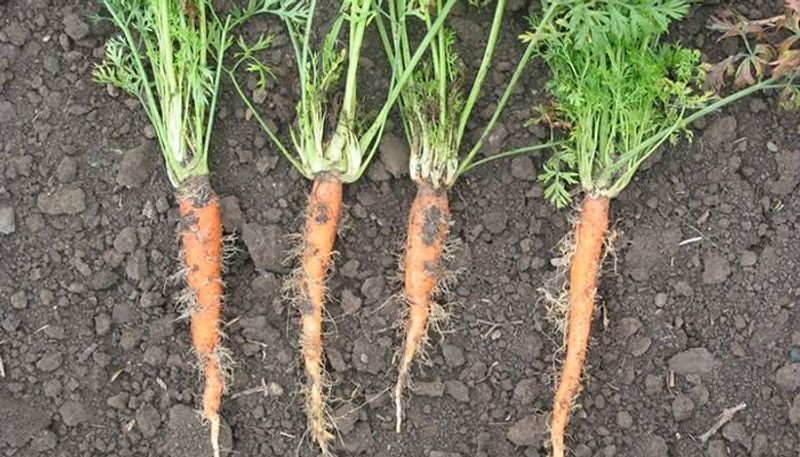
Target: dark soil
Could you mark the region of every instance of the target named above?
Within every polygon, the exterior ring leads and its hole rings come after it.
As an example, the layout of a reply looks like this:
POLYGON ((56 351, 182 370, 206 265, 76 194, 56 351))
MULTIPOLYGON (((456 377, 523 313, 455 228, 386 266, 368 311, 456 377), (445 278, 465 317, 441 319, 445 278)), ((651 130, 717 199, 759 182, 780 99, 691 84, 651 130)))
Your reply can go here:
MULTIPOLYGON (((209 456, 197 410, 200 386, 185 322, 176 320, 179 285, 169 278, 177 268, 175 201, 142 109, 128 97, 91 82, 90 72, 112 30, 89 19, 100 7, 76 1, 0 0, 0 287, 0 454, 8 456, 209 456)), ((613 205, 617 255, 607 260, 584 390, 571 425, 570 446, 576 456, 797 456, 800 449, 800 282, 800 228, 798 116, 777 110, 774 93, 749 99, 698 124, 694 143, 665 149, 613 205), (723 409, 745 402, 748 406, 704 445, 698 440, 723 409)), ((407 210, 415 191, 404 171, 402 134, 396 121, 366 178, 346 189, 349 221, 338 243, 326 347, 342 455, 456 457, 543 456, 559 335, 549 323, 537 289, 556 280, 559 240, 569 228, 570 211, 557 212, 545 203, 535 178, 538 156, 491 163, 460 181, 452 193, 453 238, 461 242, 450 268, 461 269, 448 331, 433 340, 429 366, 417 366, 403 434, 396 435, 388 389, 394 382, 393 353, 400 343, 394 326, 401 310, 390 297, 399 290, 396 256, 402 246, 407 210)), ((228 424, 222 442, 241 456, 315 455, 305 438, 301 396, 302 370, 297 361, 297 312, 281 297, 280 286, 291 266, 282 262, 292 245, 287 236, 298 231, 309 183, 294 172, 250 121, 226 81, 215 138, 212 184, 223 198, 226 228, 239 238, 227 275, 226 342, 236 364, 222 412, 228 424)), ((513 100, 488 149, 534 143, 547 136, 541 127, 522 128, 532 106, 542 101, 543 68, 534 65, 513 100)), ((287 40, 280 34, 268 55, 279 79, 260 105, 285 139, 293 114, 294 69, 287 40)), ((715 5, 705 5, 675 29, 675 37, 715 58, 736 49, 735 40, 718 45, 703 27, 715 5)), ((526 0, 518 0, 504 32, 490 81, 503 82, 521 49, 515 37, 525 28, 526 0)), ((490 15, 461 6, 453 20, 467 62, 475 64, 490 15)), ((374 95, 385 90, 378 39, 370 39, 364 74, 374 95)), ((781 0, 734 2, 755 18, 779 11, 781 0)), ((278 24, 257 19, 249 31, 282 32, 278 24)), ((483 123, 490 107, 482 105, 473 127, 483 123)))

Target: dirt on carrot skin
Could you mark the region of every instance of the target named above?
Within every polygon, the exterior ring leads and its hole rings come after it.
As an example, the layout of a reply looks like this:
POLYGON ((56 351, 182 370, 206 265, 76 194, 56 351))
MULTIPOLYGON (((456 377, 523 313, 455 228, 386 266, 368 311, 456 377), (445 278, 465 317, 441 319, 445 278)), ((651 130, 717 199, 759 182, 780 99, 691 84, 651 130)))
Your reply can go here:
POLYGON ((308 417, 308 429, 311 439, 319 445, 323 455, 329 455, 330 442, 334 439, 328 404, 328 384, 324 364, 324 335, 323 324, 327 294, 327 283, 329 269, 332 264, 335 244, 341 212, 343 184, 339 178, 329 173, 324 173, 315 177, 308 199, 306 219, 302 241, 303 245, 298 264, 296 299, 300 302, 301 320, 301 332, 300 341, 303 364, 307 378, 304 393, 306 400, 306 410, 308 417))
MULTIPOLYGON (((0 1, 0 169, 0 348, 5 375, 0 383, 0 447, 20 455, 126 454, 195 457, 209 452, 198 407, 201 389, 186 323, 176 322, 178 285, 166 280, 178 268, 177 207, 157 149, 140 106, 89 81, 94 52, 110 31, 86 18, 98 8, 93 2, 20 2, 0 1)), ((596 315, 578 413, 570 420, 568 444, 577 455, 612 455, 616 457, 720 455, 794 456, 800 440, 788 418, 798 392, 791 382, 791 352, 799 345, 800 310, 796 307, 797 235, 798 115, 776 111, 773 93, 744 101, 698 125, 694 144, 667 148, 614 203, 612 218, 619 233, 617 269, 607 260, 598 293, 611 323, 606 332, 596 315), (704 446, 692 438, 709 429, 722 409, 745 402, 727 433, 719 432, 704 446), (665 388, 670 370, 677 371, 674 388, 665 388)), ((337 266, 330 276, 325 343, 333 409, 341 435, 340 456, 425 455, 432 452, 499 457, 547 454, 547 422, 535 412, 551 410, 553 360, 560 339, 531 296, 555 274, 558 240, 569 228, 569 212, 557 212, 544 203, 535 180, 539 156, 500 161, 467 174, 452 191, 452 236, 464 240, 451 268, 467 268, 453 291, 462 304, 452 331, 430 353, 431 366, 415 366, 415 392, 406 398, 403 434, 394 433, 392 398, 385 391, 396 379, 392 356, 398 343, 391 329, 401 309, 387 299, 395 290, 385 279, 398 273, 394 255, 405 238, 408 210, 417 190, 404 173, 403 130, 395 123, 366 179, 344 190, 352 226, 337 240, 337 266)), ((298 362, 299 314, 280 298, 278 286, 286 275, 284 236, 299 231, 309 183, 281 160, 246 114, 225 81, 211 154, 214 186, 220 196, 226 230, 243 235, 226 273, 225 342, 237 362, 221 414, 231 424, 230 447, 243 456, 317 455, 317 449, 304 443, 303 368, 298 362)), ((284 135, 294 116, 292 51, 279 24, 257 19, 247 33, 272 32, 278 42, 267 57, 281 81, 266 93, 265 110, 284 135)), ((547 132, 521 126, 540 99, 546 71, 534 64, 494 137, 517 147, 547 138, 547 132)), ((702 29, 714 6, 705 6, 675 28, 672 36, 700 49, 712 60, 736 48, 702 29)), ((483 11, 462 6, 454 20, 466 64, 480 61, 480 41, 492 20, 483 11)), ((490 77, 506 81, 524 26, 524 4, 506 23, 490 77)), ((384 94, 381 41, 374 36, 365 52, 373 63, 364 93, 384 94)), ((778 13, 779 1, 729 1, 754 18, 778 13)))
POLYGON ((431 206, 433 207, 426 208, 424 216, 424 223, 422 227, 422 239, 425 246, 432 246, 439 240, 440 232, 440 227, 443 219, 447 222, 448 217, 444 215, 442 210, 437 206, 431 206))
POLYGON ((210 428, 210 440, 214 456, 219 456, 219 437, 221 424, 219 413, 225 386, 226 372, 224 350, 221 346, 221 323, 223 300, 223 249, 222 216, 218 198, 211 186, 207 176, 197 176, 189 179, 181 185, 177 191, 181 221, 179 225, 184 278, 187 298, 185 314, 190 322, 192 345, 197 357, 203 377, 202 412, 210 428))
POLYGON ((442 269, 442 257, 449 229, 449 199, 446 189, 435 189, 426 183, 420 183, 409 213, 406 248, 404 260, 404 297, 408 307, 398 360, 398 375, 393 394, 395 406, 395 431, 400 433, 402 428, 404 393, 411 380, 411 369, 413 363, 426 348, 430 321, 431 308, 435 306, 435 292, 440 281, 439 273, 442 269))

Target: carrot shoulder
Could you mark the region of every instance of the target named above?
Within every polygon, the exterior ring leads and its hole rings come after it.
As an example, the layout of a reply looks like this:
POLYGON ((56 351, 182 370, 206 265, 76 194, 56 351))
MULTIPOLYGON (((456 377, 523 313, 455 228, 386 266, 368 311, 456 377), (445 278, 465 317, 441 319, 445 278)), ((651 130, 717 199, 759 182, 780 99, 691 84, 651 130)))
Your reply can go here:
POLYGON ((324 455, 328 453, 328 442, 334 437, 330 431, 327 418, 324 380, 323 351, 323 314, 325 303, 327 273, 331 259, 341 212, 342 200, 342 181, 328 173, 318 175, 314 181, 308 202, 305 225, 305 243, 301 260, 299 284, 300 288, 299 307, 301 315, 301 342, 304 367, 307 378, 306 392, 306 410, 309 430, 313 439, 319 444, 324 455))
POLYGON ((585 361, 594 309, 599 272, 605 238, 609 220, 609 199, 605 197, 586 196, 582 204, 581 215, 575 226, 575 246, 571 259, 568 321, 566 339, 566 353, 562 368, 560 381, 554 398, 551 422, 551 438, 553 449, 553 457, 563 457, 565 453, 565 434, 574 398, 580 387, 582 372, 585 361))
POLYGON ((405 336, 394 394, 396 411, 396 430, 399 434, 402 420, 402 396, 404 388, 408 383, 411 364, 426 341, 431 303, 438 280, 442 252, 448 231, 449 211, 448 193, 443 189, 435 189, 429 185, 420 184, 410 211, 407 235, 404 282, 406 299, 409 307, 405 327, 405 336))
POLYGON ((200 361, 205 381, 202 403, 204 417, 211 423, 212 441, 215 455, 218 455, 219 412, 222 395, 225 389, 223 372, 219 355, 221 307, 223 290, 222 276, 222 232, 221 213, 218 197, 211 188, 205 176, 190 179, 180 189, 180 234, 183 250, 183 261, 186 271, 185 281, 192 300, 189 306, 192 343, 200 361))

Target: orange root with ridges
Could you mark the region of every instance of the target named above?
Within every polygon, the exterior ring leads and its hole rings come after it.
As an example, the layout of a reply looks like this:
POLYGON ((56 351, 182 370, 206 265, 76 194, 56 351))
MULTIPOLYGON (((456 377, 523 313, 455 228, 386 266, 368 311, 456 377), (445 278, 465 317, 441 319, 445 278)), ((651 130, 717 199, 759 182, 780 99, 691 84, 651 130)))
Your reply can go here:
POLYGON ((429 316, 434 292, 439 279, 440 263, 449 228, 449 202, 446 189, 435 189, 429 185, 421 183, 410 211, 405 258, 405 295, 409 305, 409 310, 405 325, 405 336, 399 365, 397 382, 394 391, 396 414, 396 432, 400 433, 403 415, 402 406, 403 391, 409 382, 410 370, 414 359, 423 346, 427 336, 429 316))
POLYGON ((609 222, 609 198, 600 196, 588 196, 583 200, 581 215, 575 226, 575 245, 570 264, 569 304, 566 339, 566 354, 562 367, 560 381, 554 399, 551 420, 551 441, 553 449, 552 457, 564 457, 566 452, 565 443, 565 436, 573 401, 581 385, 581 378, 587 351, 595 303, 597 286, 605 238, 609 222))
POLYGON ((301 261, 299 282, 301 295, 299 305, 301 316, 301 342, 304 367, 307 378, 306 389, 306 408, 308 428, 312 438, 320 447, 323 455, 328 455, 330 442, 334 437, 329 428, 324 381, 323 346, 323 316, 325 301, 327 274, 331 259, 341 213, 343 188, 341 180, 330 174, 320 174, 315 178, 307 205, 304 239, 305 243, 301 261))
POLYGON ((221 212, 218 198, 210 186, 206 176, 190 178, 179 190, 180 198, 179 210, 181 219, 180 235, 183 248, 183 262, 186 269, 185 283, 193 299, 190 317, 192 344, 200 360, 204 376, 205 384, 202 399, 203 416, 209 421, 211 428, 211 442, 215 457, 219 457, 219 411, 225 383, 219 355, 220 333, 220 321, 223 291, 222 274, 222 255, 223 245, 221 212))

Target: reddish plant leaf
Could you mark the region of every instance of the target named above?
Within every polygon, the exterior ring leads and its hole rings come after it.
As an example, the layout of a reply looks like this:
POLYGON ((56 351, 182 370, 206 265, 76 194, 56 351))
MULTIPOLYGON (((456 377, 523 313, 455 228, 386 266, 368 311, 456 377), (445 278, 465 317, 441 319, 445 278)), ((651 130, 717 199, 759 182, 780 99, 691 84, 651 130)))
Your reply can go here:
POLYGON ((734 82, 735 87, 740 88, 752 85, 756 83, 756 79, 753 75, 753 62, 749 59, 745 59, 739 66, 736 72, 736 76, 734 82))
POLYGON ((800 66, 800 51, 796 50, 788 50, 778 55, 780 56, 776 61, 771 64, 774 66, 773 73, 773 77, 780 78, 787 74, 797 70, 798 66, 800 66))
POLYGON ((711 30, 719 32, 722 34, 718 40, 719 41, 735 36, 745 37, 747 33, 747 22, 746 18, 736 11, 730 9, 726 9, 719 12, 717 16, 712 16, 707 27, 711 30))
POLYGON ((780 28, 784 28, 790 31, 795 34, 800 34, 800 12, 796 12, 790 11, 785 17, 783 21, 777 26, 780 28))
POLYGON ((734 66, 737 60, 742 55, 737 55, 735 56, 730 56, 719 62, 713 65, 710 65, 707 71, 704 87, 707 90, 711 90, 718 93, 725 85, 725 78, 730 75, 733 71, 734 66))

